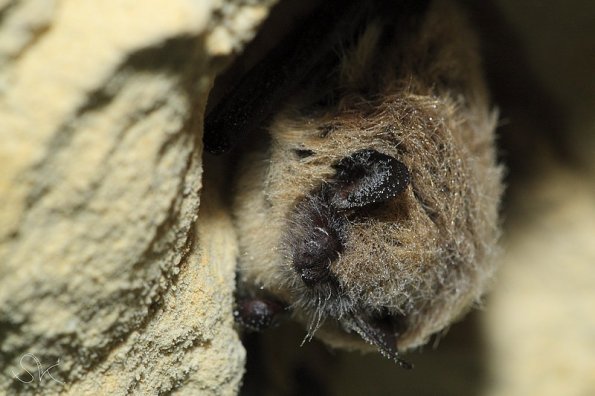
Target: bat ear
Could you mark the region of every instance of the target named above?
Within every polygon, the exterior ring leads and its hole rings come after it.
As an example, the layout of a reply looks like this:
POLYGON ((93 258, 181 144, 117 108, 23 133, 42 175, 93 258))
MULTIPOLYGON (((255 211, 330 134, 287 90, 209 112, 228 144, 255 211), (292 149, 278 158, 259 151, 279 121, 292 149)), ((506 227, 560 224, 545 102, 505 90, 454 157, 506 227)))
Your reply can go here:
POLYGON ((367 342, 377 347, 382 355, 394 361, 403 368, 408 369, 412 369, 413 365, 405 360, 401 359, 397 350, 397 337, 396 330, 391 317, 387 316, 382 318, 374 318, 366 320, 356 315, 353 315, 347 325, 352 330, 356 332, 367 342))
POLYGON ((337 172, 331 184, 331 204, 338 209, 346 209, 361 208, 371 204, 383 202, 398 195, 406 189, 410 181, 410 174, 406 166, 395 158, 372 149, 364 149, 356 152, 349 156, 342 159, 333 166, 337 172))

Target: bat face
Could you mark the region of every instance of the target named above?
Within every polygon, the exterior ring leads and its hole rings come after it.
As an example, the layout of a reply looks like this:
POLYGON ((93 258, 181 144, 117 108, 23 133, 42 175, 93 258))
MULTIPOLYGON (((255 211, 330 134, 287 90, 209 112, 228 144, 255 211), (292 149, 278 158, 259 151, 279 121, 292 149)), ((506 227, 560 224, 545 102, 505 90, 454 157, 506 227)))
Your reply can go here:
POLYGON ((234 209, 240 244, 239 271, 240 290, 252 298, 272 298, 282 304, 314 335, 333 346, 364 349, 374 347, 404 366, 408 365, 397 357, 398 352, 423 344, 431 334, 441 331, 479 300, 492 274, 498 234, 497 208, 501 192, 501 171, 496 164, 493 143, 496 117, 489 109, 474 46, 473 36, 458 11, 447 2, 436 1, 421 15, 394 23, 370 21, 351 47, 344 48, 339 61, 333 68, 316 72, 283 105, 266 126, 269 139, 246 150, 237 178, 234 209))

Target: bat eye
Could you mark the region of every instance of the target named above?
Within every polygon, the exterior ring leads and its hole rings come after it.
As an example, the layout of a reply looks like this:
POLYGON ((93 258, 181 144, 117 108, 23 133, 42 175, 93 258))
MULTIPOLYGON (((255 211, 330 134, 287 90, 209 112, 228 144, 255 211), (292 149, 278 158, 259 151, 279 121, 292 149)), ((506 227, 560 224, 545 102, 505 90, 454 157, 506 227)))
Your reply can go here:
POLYGON ((337 171, 332 182, 332 191, 331 204, 338 209, 362 208, 371 204, 383 202, 398 195, 406 189, 410 181, 410 174, 406 166, 395 158, 372 149, 359 150, 351 155, 342 159, 333 166, 337 171))
POLYGON ((302 159, 307 158, 313 155, 314 153, 312 150, 308 149, 294 149, 293 151, 296 156, 300 159, 302 159))

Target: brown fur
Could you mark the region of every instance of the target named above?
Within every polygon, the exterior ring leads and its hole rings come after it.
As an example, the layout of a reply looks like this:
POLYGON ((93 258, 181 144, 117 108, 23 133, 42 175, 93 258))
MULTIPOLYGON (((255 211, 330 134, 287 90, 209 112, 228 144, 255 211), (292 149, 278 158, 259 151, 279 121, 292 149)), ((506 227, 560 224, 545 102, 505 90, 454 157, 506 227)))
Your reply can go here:
POLYGON ((474 36, 458 9, 448 1, 434 1, 419 25, 404 34, 402 26, 394 28, 371 22, 354 47, 338 49, 344 57, 333 86, 314 84, 290 99, 269 125, 270 146, 258 145, 244 156, 236 183, 237 195, 234 207, 240 243, 239 274, 245 288, 269 293, 290 305, 296 318, 314 331, 323 323, 316 335, 331 345, 369 350, 368 345, 358 337, 348 333, 340 321, 351 312, 376 312, 382 308, 405 318, 405 330, 397 339, 399 351, 422 345, 431 334, 441 331, 479 300, 494 271, 493 258, 499 233, 497 210, 502 189, 501 170, 495 163, 494 143, 495 113, 490 110, 481 74, 474 36), (370 209, 369 217, 350 219, 349 237, 344 250, 331 267, 341 286, 341 295, 333 296, 306 287, 289 263, 285 238, 289 227, 300 227, 294 211, 297 202, 318 188, 335 173, 331 165, 354 152, 365 148, 371 148, 396 158, 407 166, 411 174, 411 183, 405 192, 381 206, 370 209), (308 111, 311 98, 339 88, 339 100, 321 109, 308 111), (390 44, 382 44, 380 39, 385 29, 391 29, 390 44), (303 159, 296 155, 295 149, 310 150, 315 153, 303 159))

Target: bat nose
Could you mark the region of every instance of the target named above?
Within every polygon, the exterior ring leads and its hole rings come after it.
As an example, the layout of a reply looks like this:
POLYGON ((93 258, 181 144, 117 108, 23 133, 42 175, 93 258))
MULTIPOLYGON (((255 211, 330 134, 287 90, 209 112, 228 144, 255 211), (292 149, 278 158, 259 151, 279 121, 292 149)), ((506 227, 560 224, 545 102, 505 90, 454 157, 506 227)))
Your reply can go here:
POLYGON ((307 232, 305 239, 296 244, 296 248, 293 257, 293 267, 307 286, 311 287, 328 279, 330 275, 330 264, 337 259, 339 255, 339 251, 343 248, 339 238, 332 229, 327 229, 320 227, 314 227, 307 232))
POLYGON ((346 238, 346 220, 344 216, 338 214, 336 210, 328 201, 328 194, 322 189, 305 197, 298 203, 292 216, 291 226, 288 230, 286 237, 293 269, 299 275, 306 286, 310 287, 329 280, 332 276, 331 271, 331 266, 343 250, 346 238))

